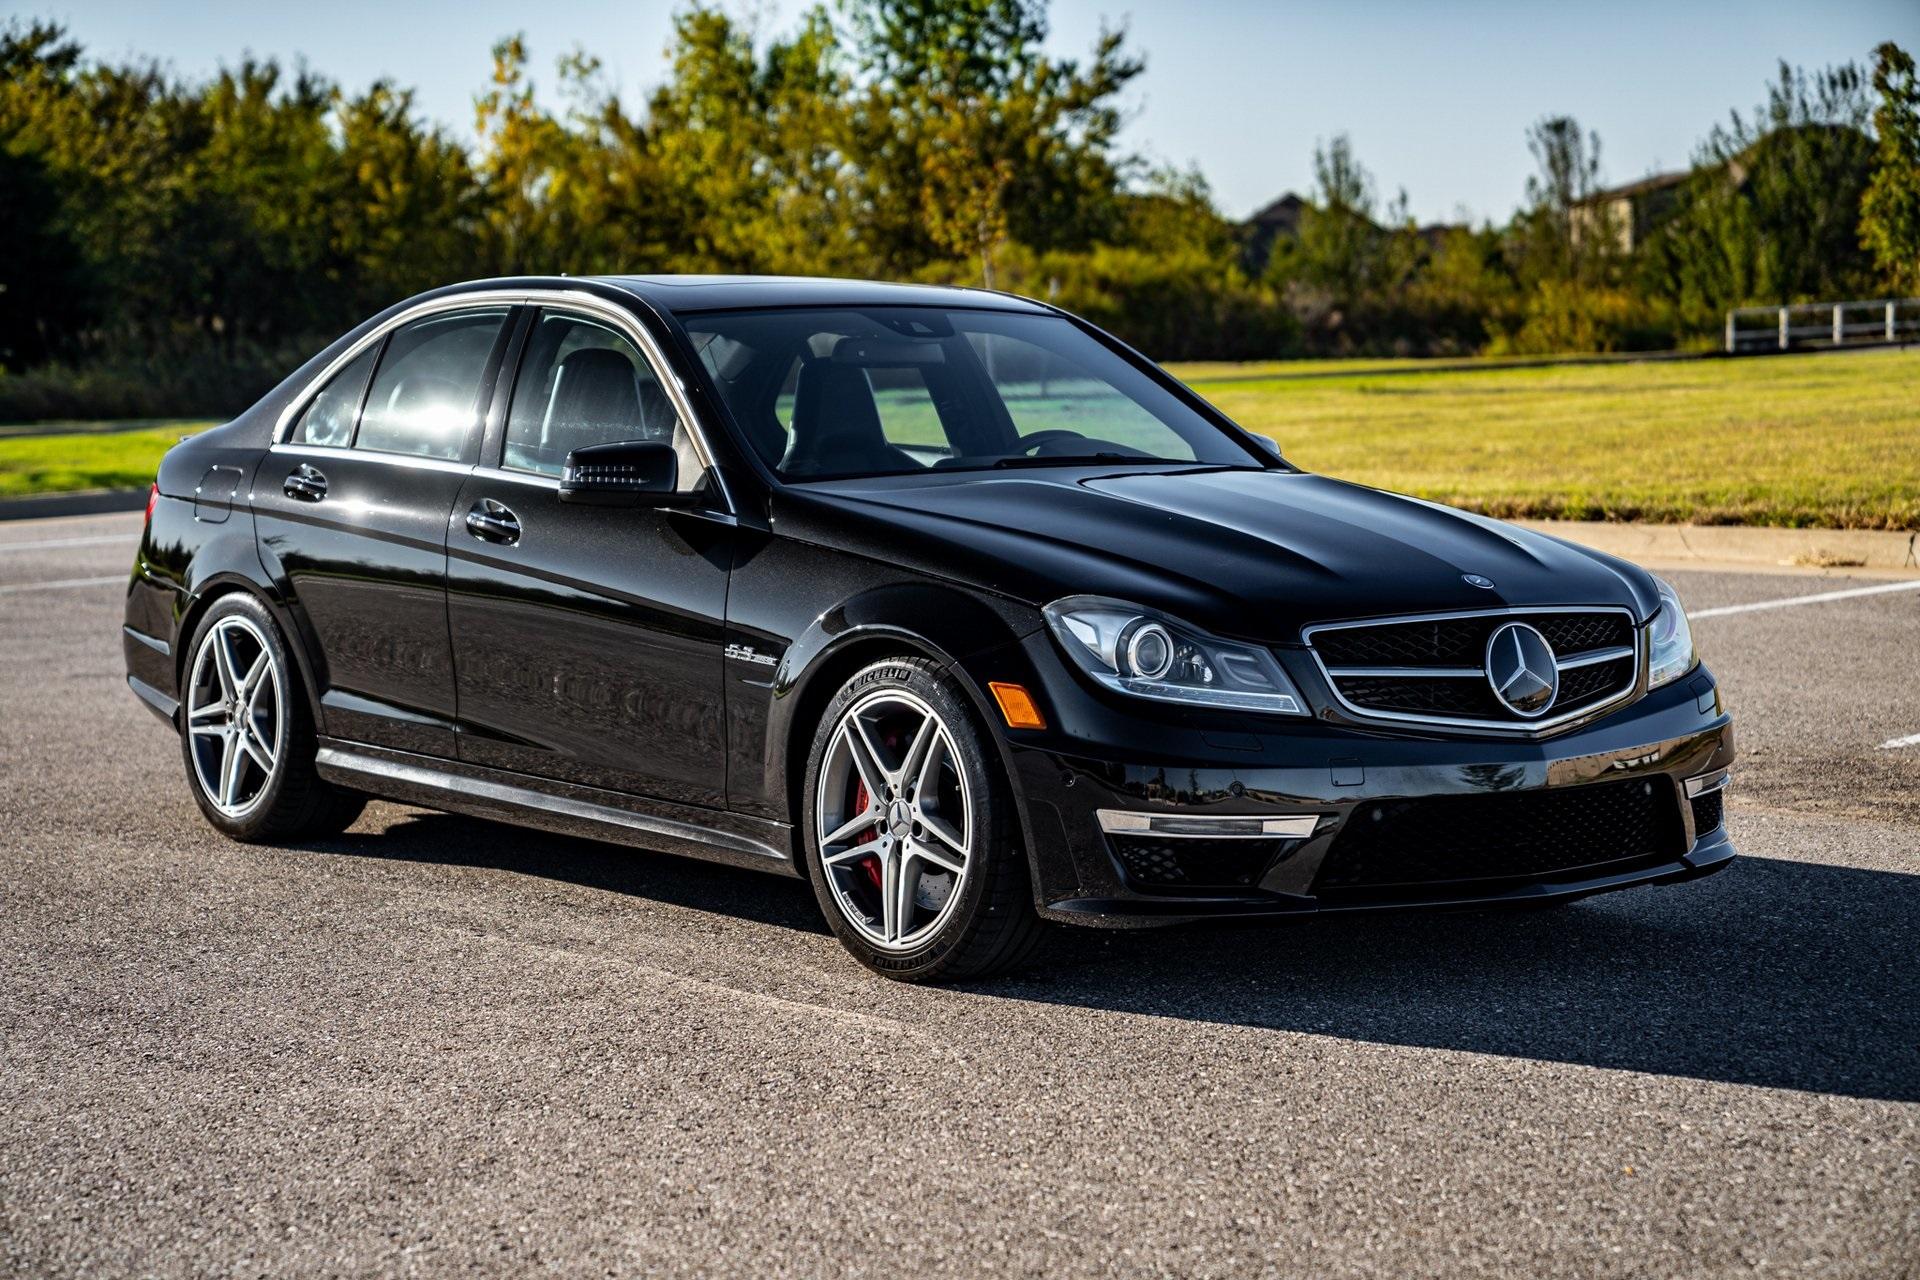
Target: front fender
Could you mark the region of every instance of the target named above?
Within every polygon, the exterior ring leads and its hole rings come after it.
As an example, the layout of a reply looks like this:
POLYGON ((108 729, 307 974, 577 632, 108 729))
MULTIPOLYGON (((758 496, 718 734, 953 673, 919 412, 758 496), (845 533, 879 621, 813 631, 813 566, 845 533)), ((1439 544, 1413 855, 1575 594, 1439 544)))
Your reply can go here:
MULTIPOLYGON (((725 670, 729 731, 729 803, 737 811, 791 823, 806 752, 821 710, 845 680, 861 666, 891 655, 920 655, 948 667, 979 651, 1009 644, 1042 625, 1037 610, 846 552, 784 538, 750 543, 736 566, 730 591, 725 670)), ((967 688, 985 719, 988 711, 981 688, 967 688)))

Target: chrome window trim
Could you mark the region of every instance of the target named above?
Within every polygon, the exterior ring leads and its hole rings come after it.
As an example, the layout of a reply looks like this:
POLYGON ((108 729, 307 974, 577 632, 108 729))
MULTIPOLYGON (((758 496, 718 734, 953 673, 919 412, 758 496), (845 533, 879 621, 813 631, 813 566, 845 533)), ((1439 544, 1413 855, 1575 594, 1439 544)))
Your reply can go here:
MULTIPOLYGON (((378 326, 349 347, 306 383, 277 418, 271 440, 274 445, 294 443, 289 438, 294 425, 320 389, 346 365, 400 327, 415 320, 446 311, 483 310, 520 305, 521 291, 489 290, 428 300, 404 311, 378 326)), ((349 446, 341 452, 356 452, 369 456, 402 456, 374 450, 354 450, 349 446)), ((336 448, 332 446, 311 446, 318 448, 336 448)))
MULTIPOLYGON (((1466 730, 1495 735, 1535 737, 1601 716, 1636 697, 1642 690, 1645 678, 1645 628, 1628 608, 1620 606, 1573 606, 1509 607, 1435 612, 1313 624, 1301 628, 1302 639, 1335 702, 1348 714, 1361 721, 1466 730), (1560 670, 1631 656, 1634 661, 1633 676, 1621 691, 1607 699, 1540 721, 1516 722, 1373 710, 1350 702, 1339 689, 1336 674, 1355 673, 1356 669, 1329 668, 1313 641, 1320 632, 1483 617, 1506 617, 1548 614, 1591 614, 1614 613, 1625 617, 1634 635, 1633 648, 1596 651, 1599 655, 1564 664, 1555 661, 1560 670)), ((1402 674, 1449 675, 1458 668, 1417 669, 1402 674)), ((1484 670, 1472 673, 1484 677, 1484 670)))
MULTIPOLYGON (((299 444, 287 440, 293 426, 314 396, 342 367, 397 329, 413 321, 444 312, 520 306, 576 311, 613 327, 642 353, 669 399, 681 424, 688 430, 695 450, 729 513, 735 510, 731 495, 715 461, 715 455, 688 398, 685 385, 652 335, 622 306, 580 289, 483 289, 430 299, 409 307, 378 326, 340 354, 301 388, 279 415, 271 437, 273 450, 304 448, 324 450, 333 455, 347 455, 387 461, 414 459, 433 462, 444 461, 375 450, 299 444)), ((506 475, 539 474, 511 472, 483 459, 481 469, 506 475)), ((468 470, 471 464, 461 463, 459 469, 468 470)))
POLYGON ((300 457, 352 459, 367 460, 410 469, 430 470, 464 475, 473 470, 473 465, 464 461, 346 446, 319 445, 302 443, 276 442, 269 446, 269 453, 300 457))
POLYGON ((556 491, 560 488, 561 479, 538 472, 525 471, 489 465, 478 465, 473 468, 474 477, 494 481, 520 484, 556 491))

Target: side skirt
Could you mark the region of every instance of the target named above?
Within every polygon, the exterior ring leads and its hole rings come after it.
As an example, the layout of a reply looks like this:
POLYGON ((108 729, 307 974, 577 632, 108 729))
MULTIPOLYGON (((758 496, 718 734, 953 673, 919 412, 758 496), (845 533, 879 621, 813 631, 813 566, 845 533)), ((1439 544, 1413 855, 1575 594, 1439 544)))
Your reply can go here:
POLYGON ((404 803, 506 821, 514 824, 795 877, 802 874, 789 854, 792 833, 787 825, 750 817, 663 803, 464 763, 320 737, 316 772, 330 782, 404 803))

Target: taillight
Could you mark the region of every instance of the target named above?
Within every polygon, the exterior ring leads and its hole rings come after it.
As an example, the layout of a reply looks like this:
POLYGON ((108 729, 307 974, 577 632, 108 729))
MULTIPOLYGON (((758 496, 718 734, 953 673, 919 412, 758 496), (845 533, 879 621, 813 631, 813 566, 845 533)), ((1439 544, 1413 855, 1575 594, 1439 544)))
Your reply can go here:
POLYGON ((154 510, 160 494, 156 480, 151 487, 145 510, 144 524, 150 525, 154 510))

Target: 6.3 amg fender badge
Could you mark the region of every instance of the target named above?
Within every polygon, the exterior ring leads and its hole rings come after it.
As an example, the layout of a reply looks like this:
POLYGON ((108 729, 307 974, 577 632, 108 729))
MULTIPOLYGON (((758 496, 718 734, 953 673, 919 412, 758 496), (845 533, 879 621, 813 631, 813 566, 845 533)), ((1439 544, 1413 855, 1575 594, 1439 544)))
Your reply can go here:
POLYGON ((751 647, 737 644, 728 644, 725 649, 725 658, 765 666, 775 666, 778 660, 772 655, 760 653, 751 647))

